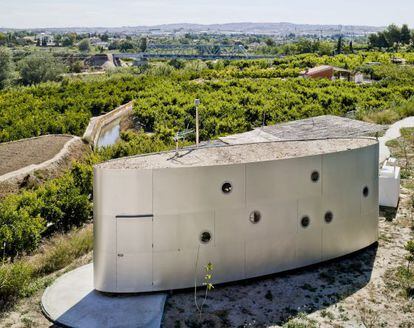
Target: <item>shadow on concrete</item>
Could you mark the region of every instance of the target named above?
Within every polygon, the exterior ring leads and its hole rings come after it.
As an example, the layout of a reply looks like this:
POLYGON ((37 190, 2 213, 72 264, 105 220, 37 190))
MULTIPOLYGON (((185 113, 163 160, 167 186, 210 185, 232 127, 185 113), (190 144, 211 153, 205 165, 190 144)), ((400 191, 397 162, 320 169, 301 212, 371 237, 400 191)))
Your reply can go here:
POLYGON ((93 290, 85 296, 73 306, 66 311, 56 319, 51 327, 86 327, 90 328, 99 327, 139 327, 158 328, 161 322, 164 306, 164 302, 157 294, 147 295, 120 295, 106 294, 93 290))
POLYGON ((364 249, 338 259, 287 272, 218 286, 208 295, 203 317, 193 315, 196 311, 190 289, 173 293, 167 301, 165 308, 163 327, 179 326, 177 322, 184 323, 189 327, 220 327, 235 326, 258 327, 284 324, 299 313, 311 313, 328 307, 363 288, 370 281, 378 244, 376 243, 364 249))

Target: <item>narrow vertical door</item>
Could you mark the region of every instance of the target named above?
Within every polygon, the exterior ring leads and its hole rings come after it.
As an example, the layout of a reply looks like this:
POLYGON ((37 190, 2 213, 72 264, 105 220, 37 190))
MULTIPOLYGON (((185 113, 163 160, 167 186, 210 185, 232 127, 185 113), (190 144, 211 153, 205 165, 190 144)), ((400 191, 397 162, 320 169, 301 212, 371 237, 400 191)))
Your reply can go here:
POLYGON ((153 218, 150 214, 146 216, 117 216, 117 292, 130 293, 142 291, 152 291, 152 240, 153 218))

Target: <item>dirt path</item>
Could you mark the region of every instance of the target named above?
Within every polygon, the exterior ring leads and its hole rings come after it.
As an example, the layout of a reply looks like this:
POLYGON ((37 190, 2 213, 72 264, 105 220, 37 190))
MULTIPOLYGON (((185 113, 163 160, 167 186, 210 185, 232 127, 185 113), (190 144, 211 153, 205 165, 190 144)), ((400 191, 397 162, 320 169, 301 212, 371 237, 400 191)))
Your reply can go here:
POLYGON ((54 135, 53 135, 36 138, 26 139, 19 141, 0 144, 0 176, 10 172, 18 170, 29 165, 42 163, 54 157, 62 148, 66 143, 72 139, 72 136, 54 135))
POLYGON ((384 136, 379 138, 380 146, 380 163, 383 163, 389 156, 390 158, 390 151, 386 144, 388 141, 399 138, 401 134, 400 135, 400 130, 401 128, 405 128, 414 127, 414 116, 411 116, 397 122, 396 122, 390 126, 384 135, 384 136))

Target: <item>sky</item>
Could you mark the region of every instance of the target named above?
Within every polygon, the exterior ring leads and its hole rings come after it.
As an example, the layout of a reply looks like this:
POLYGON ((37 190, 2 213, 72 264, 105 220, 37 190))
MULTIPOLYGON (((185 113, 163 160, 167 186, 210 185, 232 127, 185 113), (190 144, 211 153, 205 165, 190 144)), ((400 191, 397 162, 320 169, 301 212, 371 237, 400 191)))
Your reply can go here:
POLYGON ((260 0, 0 0, 0 27, 17 28, 46 27, 109 27, 151 25, 173 23, 197 23, 204 24, 238 22, 288 22, 306 24, 363 25, 383 26, 393 23, 399 24, 406 23, 414 27, 414 0, 260 0))

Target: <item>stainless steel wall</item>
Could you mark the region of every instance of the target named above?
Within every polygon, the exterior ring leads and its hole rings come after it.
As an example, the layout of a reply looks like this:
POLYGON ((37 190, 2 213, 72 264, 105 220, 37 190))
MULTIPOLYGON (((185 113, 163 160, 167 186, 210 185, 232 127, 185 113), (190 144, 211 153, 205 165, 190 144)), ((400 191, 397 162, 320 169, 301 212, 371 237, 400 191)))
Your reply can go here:
POLYGON ((142 292, 193 287, 197 253, 199 258, 197 269, 199 284, 203 277, 203 267, 209 262, 214 264, 213 283, 223 283, 273 273, 317 263, 356 251, 377 241, 378 221, 378 144, 364 148, 323 155, 265 162, 222 166, 155 169, 151 170, 113 169, 95 168, 94 185, 94 224, 95 234, 94 257, 94 283, 97 290, 108 292, 142 292), (254 225, 249 219, 253 211, 260 212, 260 221, 254 225), (211 237, 210 243, 200 243, 201 232, 209 232, 211 237), (224 182, 231 182, 232 190, 228 195, 221 191, 224 182), (311 174, 318 171, 319 179, 312 182, 311 174), (309 224, 306 228, 302 226, 302 220, 306 217, 309 224))

